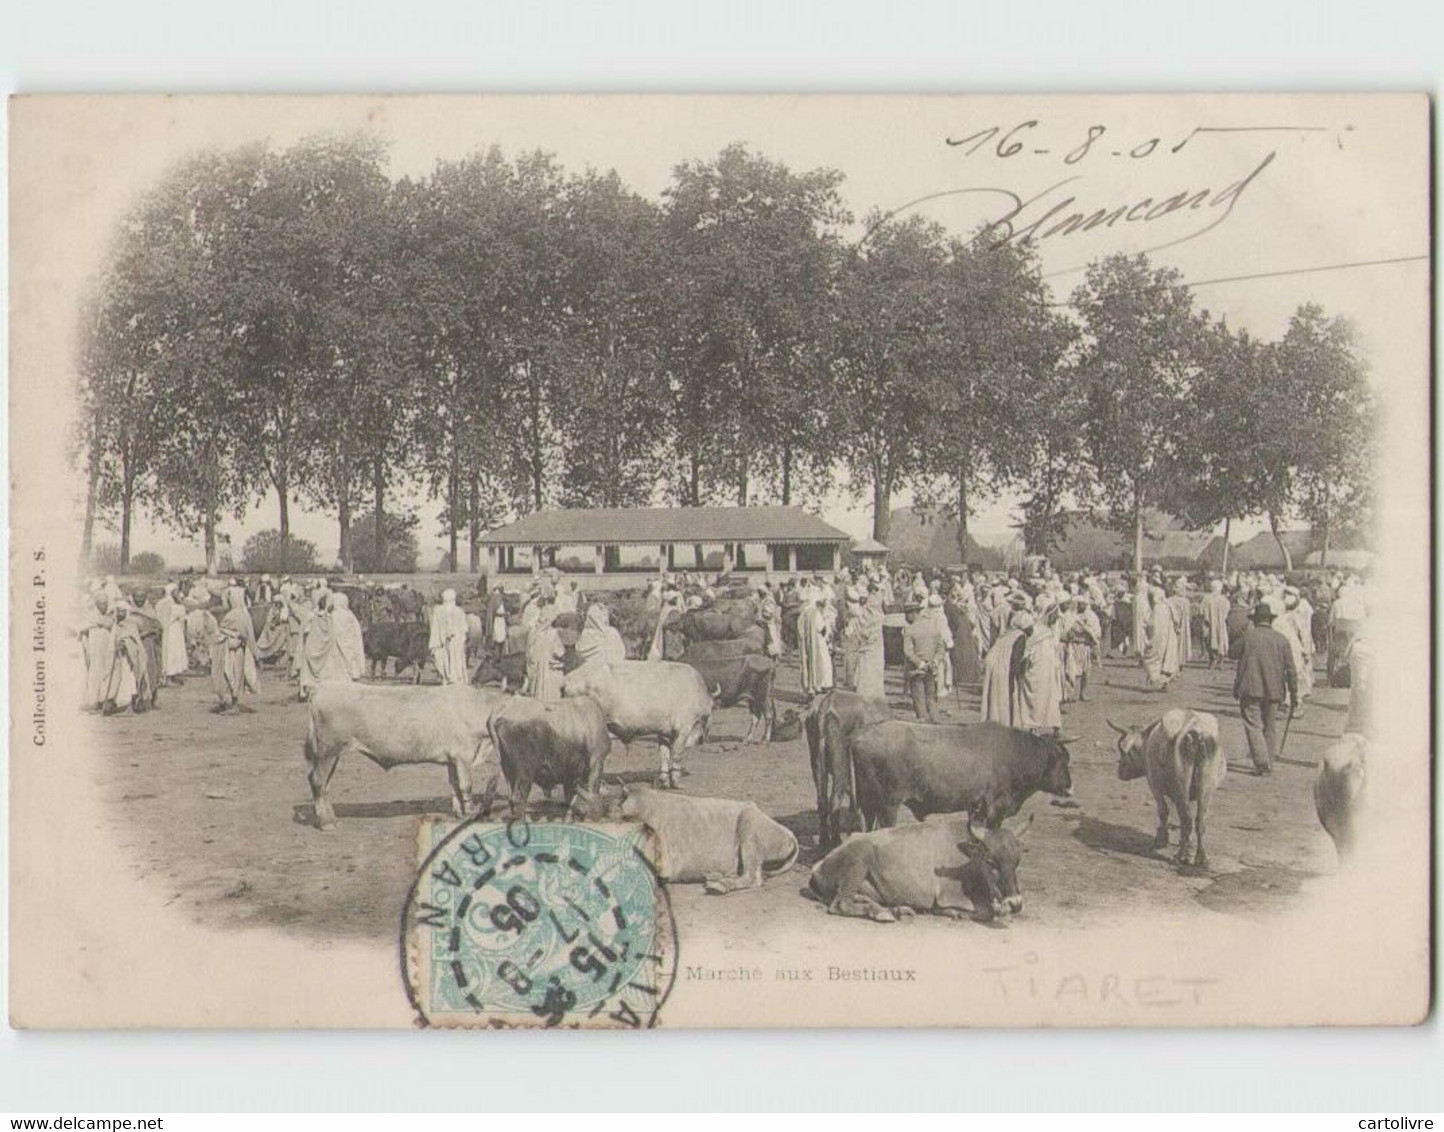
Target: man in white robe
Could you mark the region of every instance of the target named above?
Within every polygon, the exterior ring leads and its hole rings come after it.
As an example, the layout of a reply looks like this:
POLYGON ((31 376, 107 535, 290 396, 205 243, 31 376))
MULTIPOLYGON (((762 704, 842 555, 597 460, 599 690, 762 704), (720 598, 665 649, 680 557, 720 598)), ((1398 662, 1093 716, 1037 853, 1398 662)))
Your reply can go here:
POLYGON ((1062 674, 1059 659, 1058 639, 1053 627, 1057 616, 1057 606, 1050 600, 1045 600, 1035 614, 1035 621, 1029 633, 1024 651, 1022 674, 1018 682, 1020 717, 1018 724, 1021 728, 1042 734, 1055 734, 1061 727, 1062 674))
POLYGON ((1314 682, 1313 673, 1314 651, 1312 636, 1312 606, 1304 609, 1299 591, 1294 586, 1287 586, 1283 592, 1284 614, 1276 619, 1273 627, 1283 635, 1290 645, 1296 671, 1300 705, 1295 715, 1302 715, 1302 701, 1311 695, 1314 682))
POLYGON ((155 603, 155 615, 161 629, 159 683, 162 687, 172 683, 180 684, 189 666, 185 634, 186 610, 176 597, 176 583, 170 582, 165 584, 163 596, 155 603))
POLYGON ((97 587, 91 596, 78 629, 84 655, 86 668, 82 706, 85 711, 100 711, 104 704, 114 659, 113 620, 105 593, 97 587))
POLYGON ((801 685, 804 695, 814 697, 834 686, 832 663, 827 634, 827 619, 824 595, 811 589, 814 598, 802 607, 798 621, 798 647, 801 685))
POLYGON ((1229 599, 1223 593, 1223 580, 1213 578, 1209 584, 1209 592, 1203 600, 1201 609, 1204 633, 1204 644, 1210 670, 1222 668, 1224 659, 1229 655, 1229 638, 1227 622, 1231 606, 1229 599))
POLYGON ((457 606, 455 590, 448 588, 442 592, 440 603, 432 610, 428 645, 433 662, 440 676, 442 684, 466 684, 469 676, 465 652, 468 627, 464 611, 457 606))
POLYGON ((981 717, 984 722, 995 722, 1011 727, 1018 727, 1021 713, 1018 688, 1027 636, 1034 623, 1033 614, 1024 610, 1018 610, 1013 615, 1007 628, 997 635, 984 660, 981 708, 981 717))
POLYGON ((349 610, 349 598, 345 593, 339 592, 333 596, 332 617, 332 626, 336 647, 340 654, 346 675, 353 681, 358 680, 366 673, 366 661, 364 647, 364 634, 358 618, 349 610))

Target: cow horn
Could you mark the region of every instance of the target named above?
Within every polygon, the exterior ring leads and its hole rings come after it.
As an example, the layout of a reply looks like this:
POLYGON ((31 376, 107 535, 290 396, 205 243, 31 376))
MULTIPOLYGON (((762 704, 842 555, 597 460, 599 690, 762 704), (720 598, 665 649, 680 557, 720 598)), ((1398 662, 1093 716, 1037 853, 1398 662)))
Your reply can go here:
MULTIPOLYGON (((974 816, 970 813, 964 827, 965 832, 968 843, 980 843, 982 839, 974 828, 974 816)), ((984 828, 984 835, 986 835, 986 825, 984 828)))
POLYGON ((715 690, 709 691, 710 696, 714 700, 720 699, 722 694, 722 689, 720 683, 714 685, 715 690))
POLYGON ((1060 732, 1056 737, 1056 741, 1061 745, 1066 746, 1071 743, 1076 742, 1080 739, 1080 736, 1074 735, 1067 735, 1060 732))
POLYGON ((1119 726, 1110 719, 1105 719, 1105 721, 1110 728, 1121 735, 1126 735, 1129 733, 1129 729, 1119 726))

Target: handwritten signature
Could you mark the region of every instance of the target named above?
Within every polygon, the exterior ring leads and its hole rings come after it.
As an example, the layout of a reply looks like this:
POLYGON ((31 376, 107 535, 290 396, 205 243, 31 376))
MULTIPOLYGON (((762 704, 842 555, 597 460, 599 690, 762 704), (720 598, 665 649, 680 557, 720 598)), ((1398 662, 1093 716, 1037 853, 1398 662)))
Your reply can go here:
POLYGON ((1149 225, 1179 214, 1202 214, 1199 227, 1144 250, 1151 252, 1171 247, 1199 238, 1224 223, 1278 154, 1271 150, 1247 175, 1222 187, 1187 187, 1121 201, 1080 202, 1082 175, 1068 177, 1025 199, 1009 189, 994 187, 969 187, 942 191, 912 200, 882 216, 863 237, 863 244, 881 225, 922 204, 939 199, 972 195, 997 195, 1008 203, 1002 214, 986 222, 972 240, 997 248, 1009 244, 1033 243, 1131 224, 1149 225))

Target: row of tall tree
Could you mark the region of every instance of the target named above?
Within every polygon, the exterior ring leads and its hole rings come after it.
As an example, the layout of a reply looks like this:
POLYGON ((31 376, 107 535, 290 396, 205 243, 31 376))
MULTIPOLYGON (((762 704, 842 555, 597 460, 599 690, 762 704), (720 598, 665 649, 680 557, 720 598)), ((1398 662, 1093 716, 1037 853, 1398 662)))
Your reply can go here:
POLYGON ((439 164, 423 179, 389 179, 381 144, 352 136, 198 154, 173 170, 127 219, 83 317, 76 459, 87 475, 86 546, 98 521, 116 527, 123 563, 140 506, 183 535, 200 537, 214 569, 220 523, 271 495, 279 506, 279 559, 285 562, 295 504, 334 514, 343 565, 358 558, 356 515, 367 511, 365 559, 387 561, 388 508, 419 491, 441 502, 451 561, 478 564, 478 537, 505 517, 545 507, 818 501, 838 481, 872 502, 875 537, 886 542, 893 498, 906 489, 922 507, 958 519, 964 548, 969 514, 1000 490, 1019 495, 1031 541, 1045 550, 1068 508, 1101 505, 1140 539, 1143 510, 1163 507, 1201 526, 1252 515, 1302 515, 1327 531, 1367 511, 1374 409, 1364 366, 1345 323, 1304 306, 1281 341, 1263 344, 1208 317, 1176 274, 1133 256, 1098 261, 1067 303, 1055 303, 1032 248, 950 233, 926 218, 868 215, 855 227, 836 170, 796 171, 738 145, 678 167, 660 201, 638 196, 613 173, 569 173, 542 152, 508 158, 495 149, 439 164))

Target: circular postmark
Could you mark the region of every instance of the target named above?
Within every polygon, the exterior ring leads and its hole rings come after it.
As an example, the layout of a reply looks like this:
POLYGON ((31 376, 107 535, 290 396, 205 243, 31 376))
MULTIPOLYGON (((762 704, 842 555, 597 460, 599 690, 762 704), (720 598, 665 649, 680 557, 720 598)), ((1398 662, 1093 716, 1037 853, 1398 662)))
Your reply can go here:
POLYGON ((645 830, 637 826, 590 826, 556 822, 491 824, 474 820, 453 828, 446 822, 424 822, 421 831, 422 862, 403 914, 401 944, 403 975, 411 1002, 426 1025, 455 1027, 500 1026, 653 1027, 675 979, 677 952, 675 925, 666 889, 644 852, 645 830))

